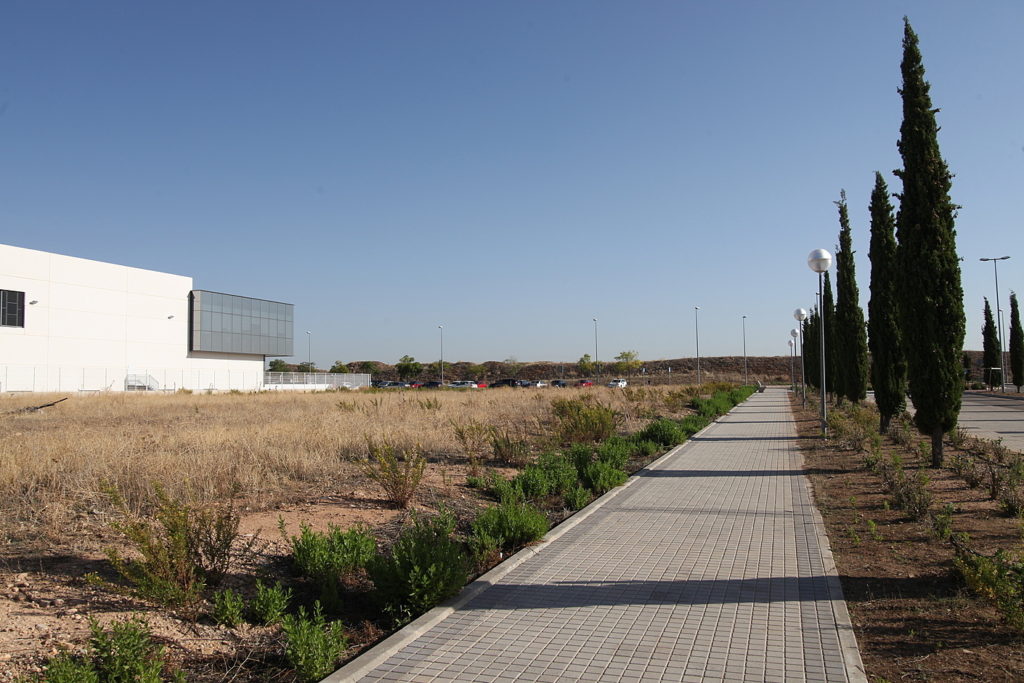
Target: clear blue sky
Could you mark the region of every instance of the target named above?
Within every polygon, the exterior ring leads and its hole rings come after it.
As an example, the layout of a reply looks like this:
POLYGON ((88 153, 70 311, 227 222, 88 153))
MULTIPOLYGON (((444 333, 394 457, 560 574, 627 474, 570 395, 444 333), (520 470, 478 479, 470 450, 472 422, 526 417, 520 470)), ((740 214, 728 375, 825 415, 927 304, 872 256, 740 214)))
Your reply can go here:
POLYGON ((646 360, 694 355, 694 306, 699 306, 701 355, 740 355, 744 313, 750 355, 785 355, 793 308, 812 306, 817 284, 805 261, 808 251, 837 244, 839 191, 848 192, 863 307, 868 301, 868 199, 878 169, 897 192, 902 16, 907 14, 918 35, 939 116, 941 149, 953 173, 968 320, 967 347, 980 349, 982 296, 994 297, 993 270, 978 257, 1012 255, 998 270, 1004 309, 1010 289, 1023 288, 1024 248, 1020 200, 1024 186, 1024 2, 1001 1, 724 2, 560 0, 466 1, 181 2, 165 3, 6 0, 0 17, 0 242, 194 277, 197 288, 287 301, 296 305, 296 361, 305 359, 308 329, 315 362, 438 358, 442 323, 446 360, 574 360, 594 350, 593 317, 598 318, 600 358, 633 348, 646 360))

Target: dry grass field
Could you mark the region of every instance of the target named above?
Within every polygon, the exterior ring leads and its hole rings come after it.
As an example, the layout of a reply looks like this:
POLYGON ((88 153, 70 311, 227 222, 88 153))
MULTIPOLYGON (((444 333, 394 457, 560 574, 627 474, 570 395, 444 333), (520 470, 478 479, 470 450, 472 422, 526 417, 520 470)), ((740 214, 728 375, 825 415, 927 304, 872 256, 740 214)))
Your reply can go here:
POLYGON ((221 500, 235 490, 243 507, 254 512, 318 498, 362 476, 355 462, 366 455, 368 438, 404 445, 418 445, 433 466, 465 464, 466 454, 456 435, 456 427, 476 424, 498 428, 543 449, 551 433, 551 399, 592 395, 621 413, 620 430, 633 431, 653 411, 666 412, 667 389, 494 389, 459 391, 396 390, 371 392, 133 395, 74 396, 45 410, 23 410, 64 396, 27 394, 0 399, 0 537, 9 542, 35 540, 65 545, 98 514, 111 509, 105 490, 114 486, 133 509, 142 510, 152 498, 153 483, 160 484, 173 498, 199 503, 221 500))

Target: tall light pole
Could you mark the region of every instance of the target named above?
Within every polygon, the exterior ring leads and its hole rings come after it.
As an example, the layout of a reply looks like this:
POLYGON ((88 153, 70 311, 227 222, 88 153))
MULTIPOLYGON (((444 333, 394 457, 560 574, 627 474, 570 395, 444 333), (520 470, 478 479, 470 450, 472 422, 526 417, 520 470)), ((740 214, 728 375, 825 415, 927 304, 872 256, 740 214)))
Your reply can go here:
POLYGON ((1000 369, 1001 391, 1005 391, 1005 370, 1006 366, 1005 357, 1005 349, 1003 333, 1002 312, 999 296, 998 277, 997 262, 1003 260, 1008 260, 1011 256, 1002 256, 1004 257, 984 258, 980 258, 981 262, 990 261, 993 263, 995 279, 996 301, 996 306, 998 334, 1000 347, 1000 369))
POLYGON ((598 322, 596 317, 593 318, 594 328, 594 345, 595 349, 594 358, 594 363, 595 375, 599 376, 598 369, 598 322))
MULTIPOLYGON (((809 268, 818 274, 819 288, 819 299, 821 303, 820 330, 820 405, 822 434, 827 435, 826 373, 825 328, 826 320, 823 305, 823 274, 829 270, 832 260, 832 255, 826 249, 816 249, 809 253, 807 261, 809 268)), ((830 320, 826 322, 831 324, 830 320)))
POLYGON ((791 386, 795 387, 795 372, 794 367, 795 347, 795 343, 793 339, 789 339, 787 342, 790 350, 791 372, 791 386))
POLYGON ((696 362, 697 384, 699 387, 701 384, 700 356, 699 349, 699 330, 698 313, 700 309, 699 305, 694 307, 695 315, 695 334, 696 356, 696 362))
POLYGON ((439 364, 440 370, 440 382, 443 387, 444 381, 444 371, 443 348, 443 325, 438 325, 439 332, 440 336, 440 360, 439 364))
POLYGON ((307 330, 306 332, 307 336, 307 371, 312 374, 313 368, 311 357, 311 331, 307 330))
POLYGON ((742 317, 743 350, 743 354, 744 380, 744 385, 748 385, 748 374, 747 359, 745 337, 745 321, 748 316, 744 315, 742 317))
POLYGON ((805 364, 805 351, 803 335, 804 322, 808 316, 808 312, 801 308, 794 310, 794 317, 800 324, 798 328, 800 336, 799 340, 801 360, 800 366, 801 370, 801 389, 802 405, 806 406, 806 387, 805 364))
MULTIPOLYGON (((794 348, 794 363, 795 365, 796 349, 798 342, 799 332, 795 329, 790 330, 790 336, 792 337, 791 342, 794 348)), ((793 378, 793 389, 795 393, 797 389, 796 382, 796 375, 794 369, 793 378)))

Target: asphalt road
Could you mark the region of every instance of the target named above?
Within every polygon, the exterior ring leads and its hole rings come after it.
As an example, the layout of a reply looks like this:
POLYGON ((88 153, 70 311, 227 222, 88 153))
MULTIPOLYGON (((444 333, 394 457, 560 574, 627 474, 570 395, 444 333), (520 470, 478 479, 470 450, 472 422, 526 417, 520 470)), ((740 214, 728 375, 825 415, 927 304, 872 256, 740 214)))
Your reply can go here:
POLYGON ((982 438, 1002 439, 1004 445, 1015 451, 1024 452, 1024 393, 1021 398, 998 396, 978 391, 964 392, 958 424, 973 434, 982 438))

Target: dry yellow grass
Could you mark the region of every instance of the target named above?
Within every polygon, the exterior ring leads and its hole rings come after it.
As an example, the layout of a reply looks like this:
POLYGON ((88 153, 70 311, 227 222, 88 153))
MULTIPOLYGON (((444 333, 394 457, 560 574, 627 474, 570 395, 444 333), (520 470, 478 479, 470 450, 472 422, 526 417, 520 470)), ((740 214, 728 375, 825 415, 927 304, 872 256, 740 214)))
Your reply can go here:
POLYGON ((114 485, 132 507, 140 508, 150 499, 153 483, 160 483, 173 497, 201 503, 222 499, 237 489, 244 505, 255 511, 336 491, 338 483, 362 476, 353 461, 365 455, 367 436, 400 444, 418 444, 431 459, 463 458, 453 425, 475 423, 509 430, 543 448, 551 430, 551 399, 591 394, 621 413, 623 431, 634 431, 655 411, 665 412, 667 388, 647 388, 622 390, 593 389, 533 390, 424 391, 162 395, 120 394, 77 396, 38 412, 18 412, 21 408, 45 403, 61 396, 27 395, 0 398, 0 535, 9 539, 65 536, 89 521, 91 514, 110 509, 103 488, 114 485))

